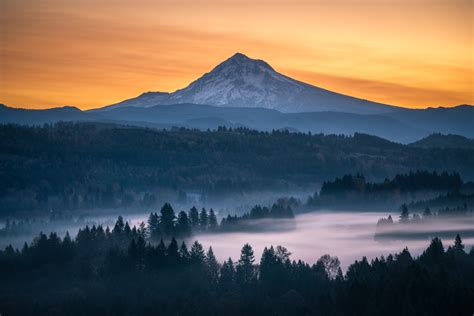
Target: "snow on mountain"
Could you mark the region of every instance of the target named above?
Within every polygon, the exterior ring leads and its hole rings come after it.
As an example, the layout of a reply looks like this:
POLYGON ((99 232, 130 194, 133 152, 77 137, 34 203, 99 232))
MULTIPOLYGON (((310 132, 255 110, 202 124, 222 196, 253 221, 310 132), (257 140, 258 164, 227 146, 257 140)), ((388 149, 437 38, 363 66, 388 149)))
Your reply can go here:
POLYGON ((157 105, 165 105, 186 103, 201 104, 229 107, 257 107, 277 110, 283 112, 308 112, 333 111, 366 114, 377 114, 390 112, 398 109, 391 106, 351 97, 320 88, 295 80, 277 72, 267 63, 262 60, 252 59, 240 53, 237 53, 217 66, 210 72, 205 74, 185 88, 172 93, 154 92, 148 92, 134 98, 103 108, 103 110, 120 107, 149 107, 157 105))

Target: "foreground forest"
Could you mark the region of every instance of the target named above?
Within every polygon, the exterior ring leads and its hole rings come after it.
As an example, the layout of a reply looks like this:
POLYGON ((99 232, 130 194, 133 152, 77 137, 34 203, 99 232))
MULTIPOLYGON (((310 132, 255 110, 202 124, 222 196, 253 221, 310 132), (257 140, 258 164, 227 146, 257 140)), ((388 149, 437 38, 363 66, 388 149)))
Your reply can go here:
POLYGON ((457 172, 466 180, 474 179, 474 148, 422 148, 394 143, 377 137, 361 134, 346 136, 294 133, 286 131, 262 132, 245 129, 232 129, 220 128, 215 131, 176 129, 165 131, 109 124, 81 123, 59 123, 40 127, 31 127, 11 125, 0 125, 0 217, 24 211, 48 212, 52 210, 74 210, 100 208, 133 207, 148 207, 160 201, 186 198, 186 192, 197 190, 205 197, 211 199, 231 194, 264 190, 280 190, 313 188, 322 182, 345 174, 359 172, 369 180, 382 180, 395 174, 418 170, 457 172))
POLYGON ((453 244, 445 248, 440 239, 434 238, 426 250, 418 257, 413 257, 407 248, 399 253, 368 261, 365 257, 351 264, 343 274, 338 258, 326 254, 313 264, 292 260, 290 250, 281 246, 265 248, 259 262, 251 246, 247 243, 242 247, 240 258, 234 263, 230 258, 220 264, 211 248, 205 250, 197 240, 189 247, 183 242, 179 243, 173 238, 168 242, 150 243, 150 234, 145 226, 131 228, 119 218, 112 230, 101 226, 82 229, 74 240, 68 234, 62 239, 52 232, 49 236, 42 234, 19 250, 8 247, 0 253, 0 311, 6 315, 256 315, 471 315, 474 308, 474 249, 465 249, 461 236, 456 236, 453 244))

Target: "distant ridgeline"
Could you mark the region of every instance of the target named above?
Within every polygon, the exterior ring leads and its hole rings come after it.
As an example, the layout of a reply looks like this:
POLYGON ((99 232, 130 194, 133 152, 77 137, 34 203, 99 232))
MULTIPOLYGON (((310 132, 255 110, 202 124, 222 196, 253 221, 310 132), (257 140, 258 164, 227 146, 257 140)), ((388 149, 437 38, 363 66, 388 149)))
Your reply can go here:
MULTIPOLYGON (((240 128, 220 128, 214 131, 203 131, 184 129, 163 130, 94 123, 59 123, 40 127, 31 127, 11 125, 0 125, 0 216, 22 213, 31 216, 34 212, 67 211, 74 212, 81 209, 116 208, 151 208, 164 201, 180 200, 188 191, 198 189, 209 203, 220 197, 264 190, 305 190, 315 187, 324 181, 355 171, 363 174, 372 181, 379 181, 397 174, 418 170, 457 172, 465 179, 474 179, 474 148, 423 148, 395 143, 376 137, 357 133, 351 136, 326 135, 283 131, 263 132, 240 128)), ((350 180, 366 187, 365 180, 350 180)), ((331 192, 331 187, 326 183, 324 191, 331 192)), ((459 181, 455 176, 448 181, 459 181)), ((429 179, 422 184, 430 185, 429 179)))
POLYGON ((364 176, 359 174, 354 176, 349 174, 335 180, 323 183, 319 194, 316 193, 307 200, 307 207, 312 208, 325 208, 330 207, 341 208, 350 207, 351 209, 358 208, 368 209, 373 208, 387 207, 391 209, 403 203, 409 203, 413 208, 428 205, 434 206, 449 205, 460 205, 468 202, 472 202, 474 195, 474 183, 470 182, 464 183, 458 173, 418 171, 397 175, 391 179, 386 179, 382 182, 376 183, 367 182, 364 176))

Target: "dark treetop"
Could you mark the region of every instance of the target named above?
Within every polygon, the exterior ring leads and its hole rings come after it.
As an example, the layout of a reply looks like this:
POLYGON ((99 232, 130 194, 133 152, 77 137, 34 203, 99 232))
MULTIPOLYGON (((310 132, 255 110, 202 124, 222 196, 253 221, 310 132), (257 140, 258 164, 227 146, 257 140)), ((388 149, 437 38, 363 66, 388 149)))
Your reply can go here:
POLYGON ((474 309, 474 250, 467 253, 461 238, 457 235, 454 243, 445 250, 439 238, 434 238, 428 248, 418 257, 413 257, 407 249, 397 254, 368 261, 365 257, 349 266, 346 273, 341 272, 338 258, 325 255, 313 264, 292 260, 290 252, 282 246, 265 248, 259 263, 255 259, 255 254, 249 243, 243 246, 239 259, 235 262, 229 259, 219 264, 211 247, 206 251, 198 241, 189 247, 173 238, 168 243, 148 244, 149 233, 143 225, 132 228, 120 218, 112 230, 101 226, 82 229, 74 240, 67 235, 62 239, 54 233, 39 236, 30 244, 25 244, 21 251, 8 247, 0 254, 0 310, 6 315, 231 315, 470 315, 474 309))

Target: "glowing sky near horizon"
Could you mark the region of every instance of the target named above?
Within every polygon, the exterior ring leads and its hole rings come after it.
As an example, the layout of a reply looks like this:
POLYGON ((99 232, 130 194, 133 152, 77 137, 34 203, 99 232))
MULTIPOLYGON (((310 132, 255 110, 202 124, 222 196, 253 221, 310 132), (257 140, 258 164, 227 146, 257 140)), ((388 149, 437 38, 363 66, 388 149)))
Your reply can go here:
POLYGON ((80 0, 0 0, 0 102, 14 107, 37 108, 70 105, 85 109, 111 104, 137 95, 145 91, 172 91, 182 88, 236 52, 267 61, 278 71, 299 80, 345 94, 385 103, 417 108, 432 106, 452 106, 464 103, 473 104, 473 0, 331 0, 295 1, 165 0, 150 1, 138 0, 104 1, 80 0))

